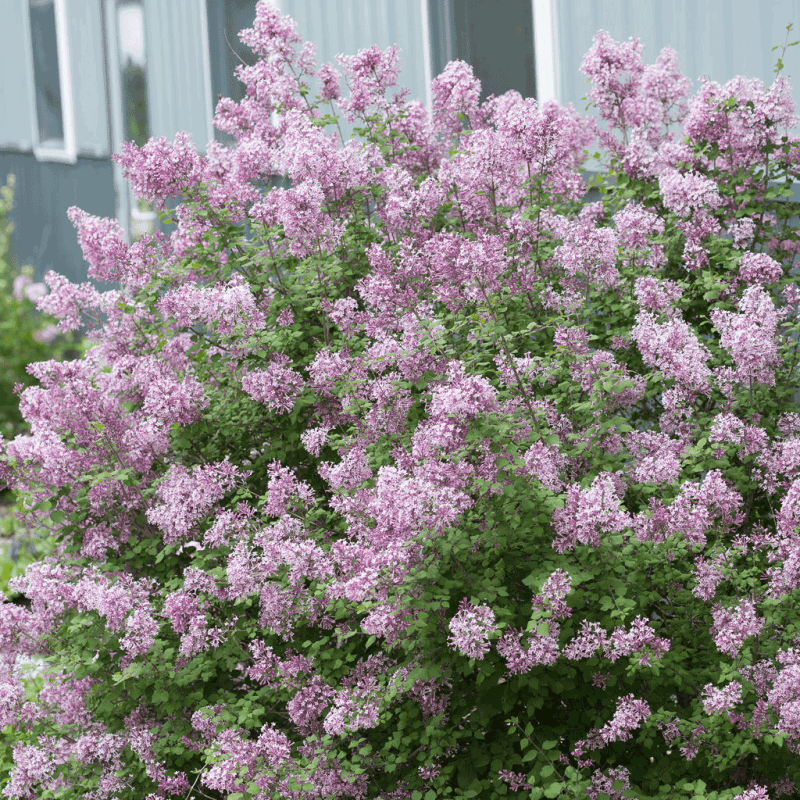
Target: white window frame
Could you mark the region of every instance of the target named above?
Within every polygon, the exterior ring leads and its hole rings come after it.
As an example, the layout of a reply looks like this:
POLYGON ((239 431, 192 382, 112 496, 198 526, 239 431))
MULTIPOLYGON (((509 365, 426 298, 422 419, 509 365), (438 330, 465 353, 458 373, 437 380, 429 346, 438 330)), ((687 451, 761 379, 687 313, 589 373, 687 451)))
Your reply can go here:
MULTIPOLYGON (((106 66, 109 85, 111 132, 111 154, 118 153, 124 137, 124 126, 122 106, 122 94, 119 64, 119 39, 116 0, 104 0, 106 49, 107 64, 106 66)), ((112 162, 116 200, 117 220, 125 232, 127 242, 131 244, 131 207, 129 186, 122 173, 122 168, 116 162, 112 162)))
MULTIPOLYGON (((551 100, 559 102, 560 94, 560 64, 558 48, 558 20, 556 0, 531 0, 533 32, 534 36, 535 77, 537 93, 536 99, 539 105, 551 100)), ((426 91, 426 103, 429 113, 432 109, 431 82, 433 78, 432 71, 432 52, 431 48, 429 8, 428 0, 420 0, 426 91)))
POLYGON ((68 31, 67 0, 54 0, 57 52, 62 110, 62 125, 64 133, 63 147, 47 147, 42 145, 39 136, 39 125, 35 94, 35 76, 28 0, 21 0, 24 9, 23 18, 25 30, 27 62, 29 85, 34 94, 31 106, 31 124, 34 155, 38 161, 69 163, 73 164, 77 162, 77 151, 73 89, 68 31))
POLYGON ((432 100, 432 91, 431 84, 433 79, 432 70, 432 57, 430 35, 430 24, 428 0, 420 0, 422 27, 423 50, 424 56, 424 70, 426 93, 425 101, 429 114, 432 114, 433 109, 432 100))
POLYGON ((560 68, 558 48, 558 28, 557 5, 555 0, 532 0, 532 11, 534 34, 534 50, 536 77, 537 101, 540 105, 551 100, 559 102, 560 96, 560 68))
POLYGON ((210 38, 208 15, 208 6, 206 0, 200 0, 199 7, 202 42, 202 48, 206 118, 206 129, 207 143, 215 141, 215 129, 213 123, 213 118, 215 111, 215 104, 213 103, 210 49, 210 38))

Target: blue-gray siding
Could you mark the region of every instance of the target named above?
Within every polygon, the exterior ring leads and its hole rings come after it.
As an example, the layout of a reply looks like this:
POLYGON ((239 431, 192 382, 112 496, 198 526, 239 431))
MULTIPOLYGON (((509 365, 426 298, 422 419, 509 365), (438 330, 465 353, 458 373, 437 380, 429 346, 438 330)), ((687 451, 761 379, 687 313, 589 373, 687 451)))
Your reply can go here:
POLYGON ((100 2, 89 2, 85 0, 68 0, 68 33, 72 83, 72 92, 75 115, 75 130, 78 155, 108 156, 110 152, 107 85, 103 41, 103 28, 100 2))
MULTIPOLYGON (((296 20, 298 32, 304 40, 317 43, 316 57, 318 65, 334 61, 337 54, 353 54, 374 44, 384 49, 394 44, 400 48, 401 68, 399 85, 411 89, 410 97, 426 102, 427 94, 425 71, 426 57, 423 40, 422 4, 416 0, 307 0, 281 0, 281 11, 296 20)), ((345 123, 342 127, 346 137, 351 127, 345 123)), ((343 94, 347 94, 346 84, 342 81, 343 94)))
MULTIPOLYGON (((78 163, 71 165, 36 160, 32 153, 35 115, 26 18, 29 0, 1 0, 3 29, 0 53, 0 182, 11 171, 17 175, 14 248, 20 262, 33 263, 39 276, 52 267, 79 281, 87 274, 65 209, 74 203, 95 214, 118 215, 125 226, 129 210, 128 199, 108 157, 123 141, 114 0, 66 0, 78 163)), ((596 30, 605 28, 617 39, 640 35, 646 60, 653 61, 663 46, 676 49, 684 73, 695 81, 703 74, 721 83, 739 74, 771 82, 776 54, 770 48, 784 41, 786 25, 791 21, 800 30, 800 0, 701 0, 554 0, 558 99, 581 108, 587 85, 578 68, 596 30)), ((212 137, 213 86, 220 86, 221 51, 218 16, 213 7, 224 0, 145 0, 151 134, 172 139, 178 130, 188 130, 201 152, 212 137), (216 49, 213 64, 206 44, 216 49)), ((402 51, 400 84, 411 89, 411 97, 427 101, 429 55, 424 25, 426 4, 419 0, 281 0, 282 12, 293 16, 304 39, 318 42, 317 63, 331 62, 338 53, 352 53, 376 43, 383 48, 396 43, 402 51)), ((800 46, 787 51, 785 73, 795 81, 794 98, 800 105, 800 46)))
MULTIPOLYGON (((75 114, 76 145, 79 154, 105 156, 109 155, 109 143, 105 72, 103 50, 101 6, 99 0, 67 0, 68 44, 72 77, 72 92, 75 114)), ((28 12, 28 0, 2 0, 2 46, 0 50, 0 96, 4 110, 0 118, 0 149, 31 150, 35 137, 33 126, 35 120, 33 82, 30 66, 30 51, 27 39, 28 27, 25 16, 28 12)))
POLYGON ((145 2, 146 47, 147 49, 151 136, 165 136, 171 140, 177 131, 188 131, 199 151, 204 152, 209 141, 213 139, 210 79, 205 29, 205 0, 170 0, 166 2, 145 2))
POLYGON ((86 265, 82 257, 75 230, 67 218, 65 211, 74 204, 97 216, 114 216, 115 200, 111 161, 80 156, 76 164, 38 163, 32 154, 3 152, 0 156, 0 183, 4 183, 8 174, 13 173, 16 178, 13 210, 10 217, 14 224, 12 256, 18 261, 17 267, 29 263, 35 267, 37 280, 41 280, 45 273, 51 269, 64 275, 72 282, 86 281, 86 265))
POLYGON ((28 54, 25 48, 25 25, 24 16, 27 12, 27 4, 14 1, 3 3, 2 22, 3 27, 2 42, 0 49, 0 96, 4 110, 0 117, 0 147, 24 150, 30 150, 33 145, 32 121, 34 116, 33 104, 34 100, 29 78, 28 61, 28 54))
MULTIPOLYGON (((562 103, 573 103, 580 111, 586 106, 581 101, 589 86, 579 70, 584 54, 591 45, 594 34, 600 29, 606 30, 618 41, 635 35, 641 39, 645 61, 653 63, 662 48, 668 46, 676 50, 683 73, 694 81, 695 91, 701 75, 722 83, 738 75, 760 79, 769 86, 774 78, 773 68, 780 51, 773 52, 771 47, 784 42, 788 23, 795 24, 790 40, 795 40, 800 32, 800 2, 796 0, 773 0, 769 3, 749 0, 598 0, 556 0, 557 32, 560 63, 559 98, 562 103)), ((800 105, 800 46, 787 50, 784 73, 792 78, 795 103, 800 105)))

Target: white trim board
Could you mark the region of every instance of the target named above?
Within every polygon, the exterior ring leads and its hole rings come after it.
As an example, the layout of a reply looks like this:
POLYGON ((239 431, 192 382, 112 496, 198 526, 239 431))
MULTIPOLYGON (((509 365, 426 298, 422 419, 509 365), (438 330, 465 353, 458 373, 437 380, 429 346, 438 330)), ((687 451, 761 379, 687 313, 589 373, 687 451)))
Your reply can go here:
POLYGON ((428 0, 420 0, 422 27, 423 50, 424 56, 424 71, 426 96, 425 101, 429 114, 432 114, 432 90, 431 85, 433 77, 432 72, 432 61, 429 10, 428 0))
POLYGON ((534 34, 534 47, 537 100, 540 105, 551 100, 559 102, 560 98, 559 62, 558 53, 558 26, 556 0, 532 0, 532 10, 534 34))
MULTIPOLYGON (((109 113, 111 124, 111 143, 110 150, 112 154, 118 153, 124 140, 124 122, 122 106, 122 92, 119 62, 118 24, 115 0, 105 0, 105 20, 106 51, 108 62, 109 97, 111 106, 109 113)), ((117 163, 112 162, 117 205, 116 212, 118 221, 125 232, 128 243, 130 243, 130 216, 131 206, 128 182, 123 177, 122 169, 117 163)))

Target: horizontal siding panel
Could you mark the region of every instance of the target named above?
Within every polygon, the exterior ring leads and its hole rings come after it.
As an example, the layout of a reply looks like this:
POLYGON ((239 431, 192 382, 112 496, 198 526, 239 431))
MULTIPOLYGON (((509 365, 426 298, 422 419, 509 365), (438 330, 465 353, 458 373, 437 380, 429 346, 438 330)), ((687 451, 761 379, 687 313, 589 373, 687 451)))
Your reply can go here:
POLYGON ((2 46, 0 46, 0 95, 5 113, 0 114, 0 147, 25 150, 31 150, 33 146, 33 134, 32 125, 34 117, 32 78, 30 72, 27 33, 28 28, 23 15, 27 13, 27 0, 4 0, 2 15, 2 46))

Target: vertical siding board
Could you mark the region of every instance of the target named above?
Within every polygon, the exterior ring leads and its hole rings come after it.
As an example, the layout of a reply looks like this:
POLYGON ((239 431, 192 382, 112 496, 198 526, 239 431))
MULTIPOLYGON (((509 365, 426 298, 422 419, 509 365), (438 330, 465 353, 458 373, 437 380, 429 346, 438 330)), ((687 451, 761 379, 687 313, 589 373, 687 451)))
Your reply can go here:
POLYGON ((585 96, 588 86, 584 77, 579 71, 583 56, 591 45, 594 34, 608 22, 604 20, 598 25, 596 4, 590 0, 562 0, 558 3, 559 43, 561 88, 562 96, 558 99, 565 104, 573 103, 578 110, 582 111, 585 105, 580 98, 585 96))
MULTIPOLYGON (((796 0, 777 0, 757 4, 749 0, 669 0, 556 0, 559 30, 558 34, 560 69, 560 102, 580 105, 580 99, 585 93, 585 83, 578 69, 597 29, 606 29, 616 40, 624 40, 631 36, 641 36, 644 58, 652 64, 662 48, 668 45, 676 51, 683 73, 693 81, 696 91, 701 75, 723 84, 737 75, 761 79, 768 87, 774 79, 773 68, 779 53, 770 49, 785 40, 787 23, 793 22, 797 30, 792 32, 792 40, 800 30, 800 2, 796 0)), ((792 78, 795 103, 800 107, 800 46, 787 50, 784 74, 792 78)))
MULTIPOLYGON (((410 89, 409 99, 418 99, 424 102, 426 97, 425 70, 422 45, 422 19, 420 3, 414 0, 295 0, 283 0, 282 12, 292 17, 303 40, 317 42, 317 63, 334 62, 336 54, 353 54, 374 44, 384 49, 396 43, 401 51, 401 69, 399 85, 410 89)), ((341 126, 345 137, 349 136, 353 126, 343 121, 341 126)), ((344 80, 342 86, 343 94, 347 95, 348 90, 344 80)))
MULTIPOLYGON (((27 11, 27 2, 16 1, 4 4, 3 15, 3 45, 0 49, 0 92, 6 112, 0 115, 0 147, 24 150, 30 150, 33 146, 34 133, 31 126, 36 114, 33 105, 34 94, 27 65, 29 58, 27 36, 27 28, 23 16, 27 11)), ((4 183, 5 175, 0 175, 0 183, 4 183)))
POLYGON ((170 99, 168 95, 171 91, 173 78, 169 74, 171 65, 170 64, 168 43, 171 38, 166 17, 168 9, 165 4, 149 2, 144 3, 148 93, 148 104, 150 131, 153 136, 174 134, 168 112, 170 105, 170 99))
MULTIPOLYGON (((695 61, 689 77, 696 81, 702 74, 716 80, 715 75, 730 75, 732 68, 732 58, 730 36, 730 18, 724 6, 728 4, 730 0, 708 0, 708 2, 699 5, 694 11, 696 24, 686 31, 687 39, 694 45, 695 61)), ((687 15, 691 13, 687 8, 687 15)))
POLYGON ((658 29, 659 9, 659 4, 654 3, 652 8, 648 8, 645 4, 636 0, 627 0, 624 25, 626 30, 636 30, 643 46, 643 56, 649 62, 654 62, 664 45, 662 41, 663 37, 658 29))
MULTIPOLYGON (((332 13, 330 3, 324 3, 321 9, 319 17, 321 28, 323 30, 331 30, 335 25, 334 15, 332 13)), ((324 63, 333 62, 333 54, 329 51, 325 52, 322 41, 321 43, 317 37, 318 46, 317 55, 317 62, 320 66, 324 63)))
POLYGON ((629 20, 625 18, 625 10, 623 0, 605 0, 602 8, 604 20, 601 26, 608 31, 616 38, 615 31, 624 31, 629 20))
MULTIPOLYGON (((777 45, 783 45, 787 34, 786 27, 790 22, 794 22, 794 28, 789 34, 789 41, 797 41, 800 37, 800 0, 775 0, 771 5, 771 24, 769 40, 769 48, 764 58, 770 60, 765 66, 771 75, 777 59, 782 50, 772 51, 771 47, 777 45)), ((789 77, 793 82, 794 95, 795 101, 800 111, 800 45, 788 49, 785 54, 783 76, 789 77)))
POLYGON ((357 0, 341 0, 341 6, 343 10, 342 18, 346 23, 344 45, 343 51, 347 54, 355 54, 359 50, 358 39, 364 33, 363 22, 362 24, 363 17, 359 16, 357 21, 354 7, 357 0))
MULTIPOLYGON (((775 7, 779 4, 760 4, 760 38, 761 72, 766 76, 772 76, 775 59, 779 56, 779 51, 773 52, 771 48, 780 42, 784 42, 783 38, 776 39, 774 31, 775 25, 775 7)), ((792 17, 788 17, 786 22, 782 23, 785 35, 785 26, 792 17)))
POLYGON ((741 71, 739 67, 734 65, 733 30, 733 8, 731 4, 725 3, 722 8, 723 16, 725 51, 725 76, 723 80, 727 80, 734 76, 741 71))
POLYGON ((149 97, 151 109, 151 132, 153 136, 165 136, 171 140, 178 131, 189 131, 199 152, 205 152, 208 139, 206 71, 202 51, 204 45, 200 15, 204 13, 201 0, 173 0, 169 3, 154 2, 145 2, 149 97))
POLYGON ((100 156, 108 156, 109 152, 108 121, 106 100, 102 20, 99 2, 86 2, 82 0, 68 0, 67 9, 69 48, 73 85, 72 90, 75 113, 75 134, 78 153, 100 156))
POLYGON ((201 0, 182 0, 172 6, 176 30, 180 30, 182 23, 185 27, 186 35, 178 37, 180 44, 180 54, 177 47, 175 53, 174 74, 178 76, 185 72, 180 83, 186 82, 186 89, 180 106, 183 122, 181 128, 191 132, 195 145, 204 152, 208 143, 207 100, 206 69, 203 51, 207 44, 203 35, 202 19, 205 12, 201 0))
POLYGON ((426 102, 427 90, 425 74, 425 55, 423 48, 422 27, 423 23, 421 5, 417 2, 402 3, 397 0, 389 0, 388 9, 392 12, 389 17, 392 42, 402 43, 402 54, 400 83, 411 90, 409 98, 426 102))

